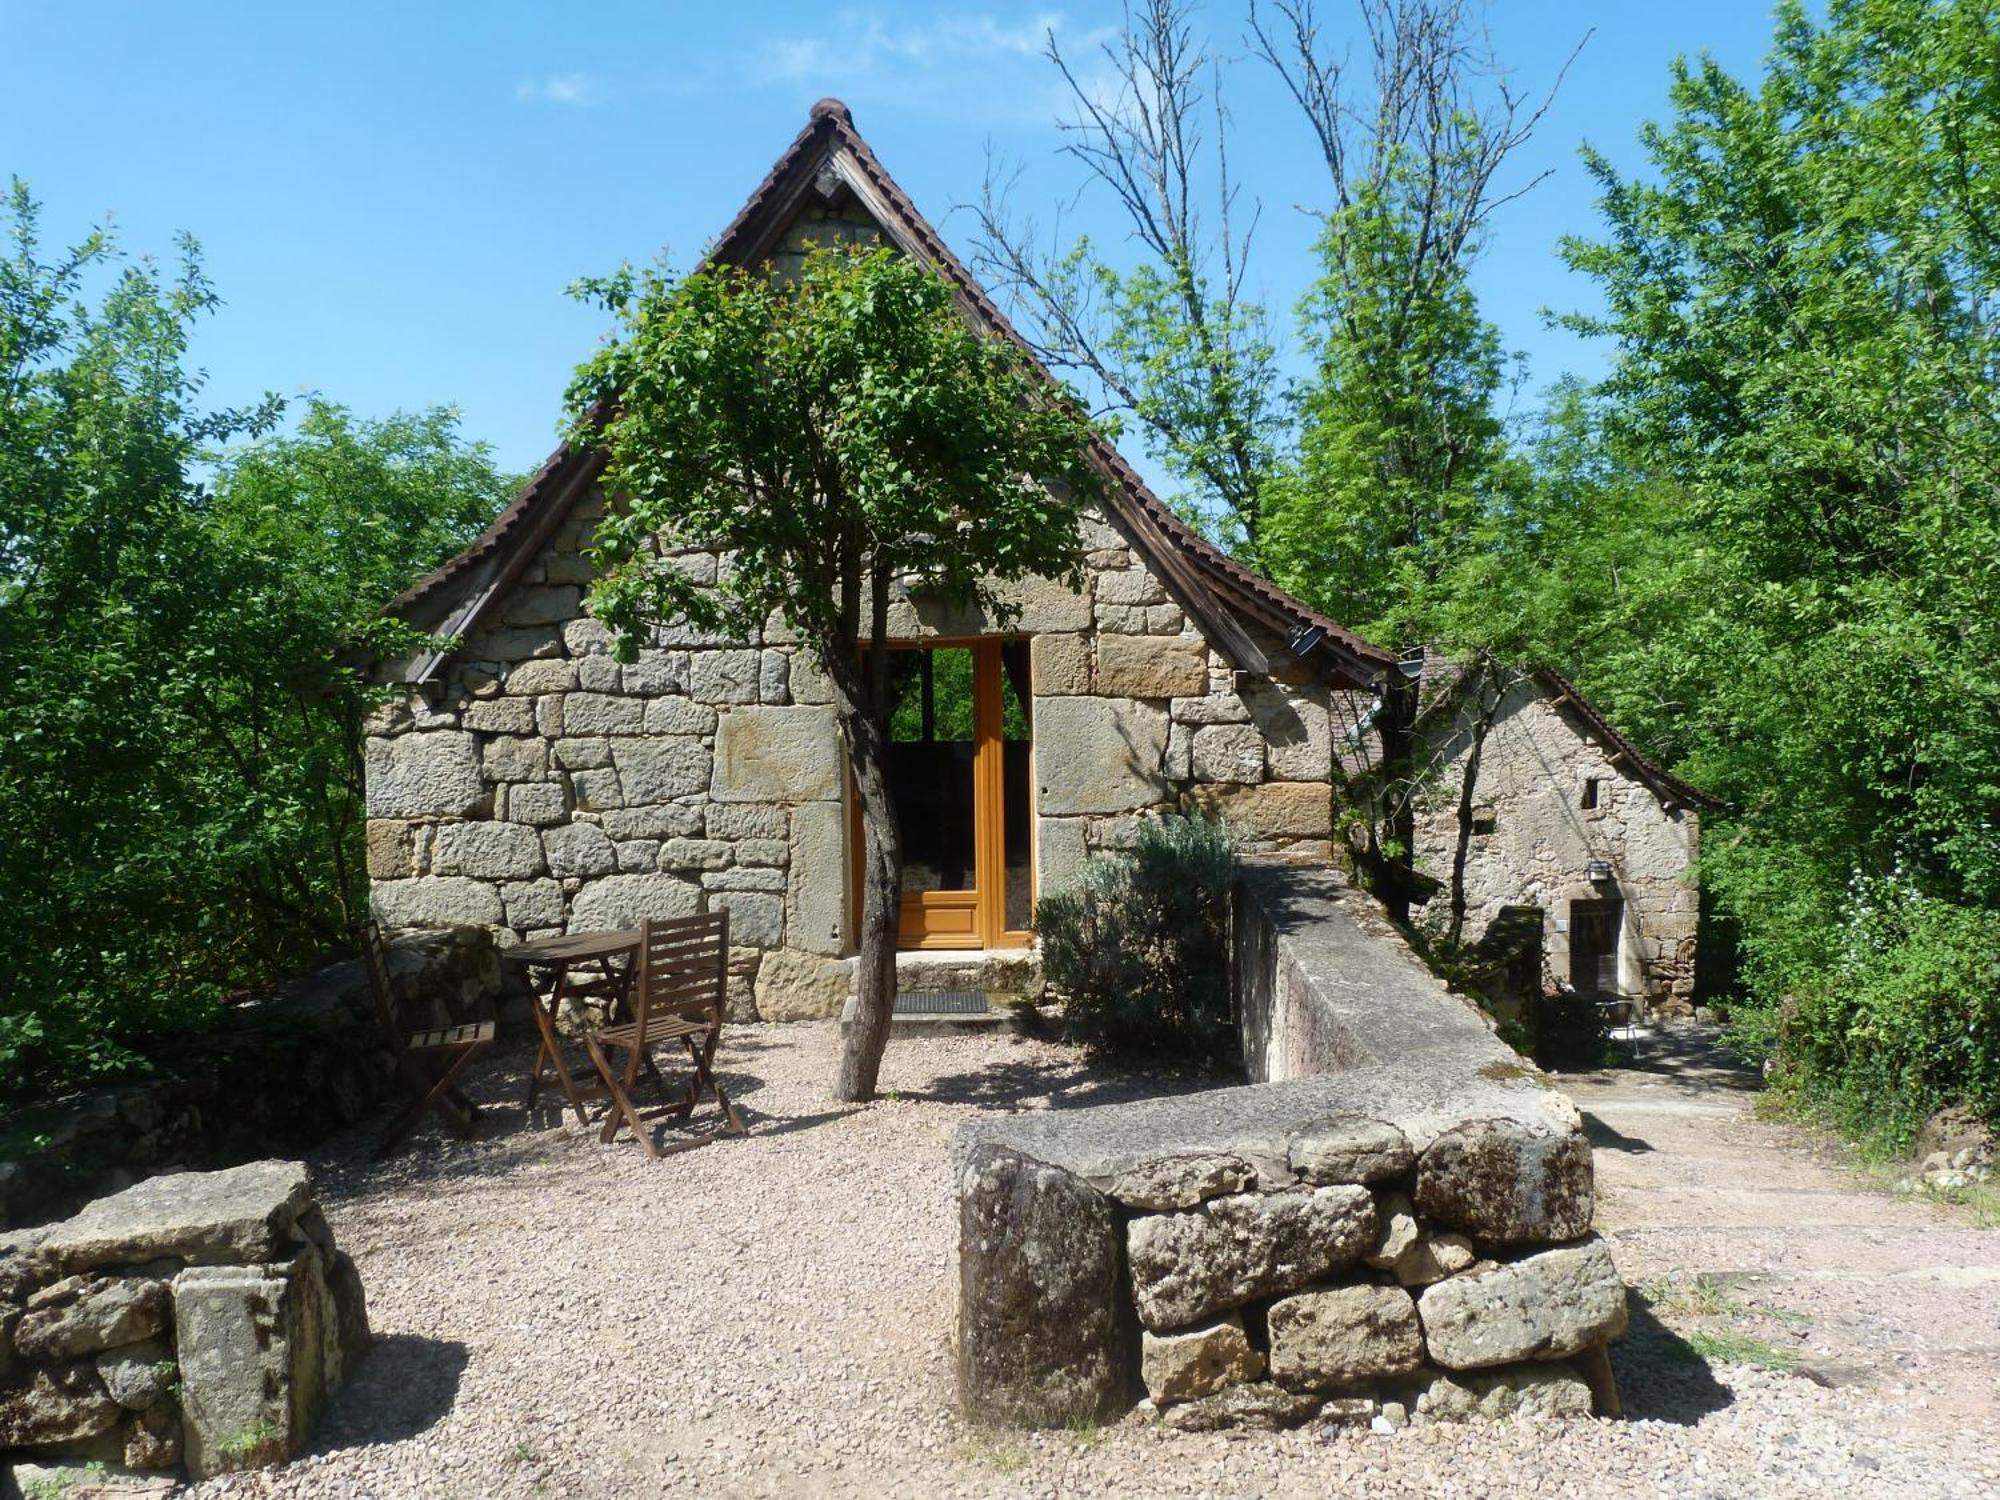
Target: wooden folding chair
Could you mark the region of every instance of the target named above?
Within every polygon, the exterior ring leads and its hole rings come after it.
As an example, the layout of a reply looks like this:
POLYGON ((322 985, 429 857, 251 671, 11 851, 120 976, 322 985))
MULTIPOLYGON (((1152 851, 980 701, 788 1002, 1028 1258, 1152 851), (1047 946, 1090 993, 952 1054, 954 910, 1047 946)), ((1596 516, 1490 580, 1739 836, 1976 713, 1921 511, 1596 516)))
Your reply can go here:
POLYGON ((456 1085, 457 1077, 471 1061, 495 1045, 495 1022, 488 1021, 408 1032, 398 1025, 389 979, 384 941, 378 924, 369 920, 357 932, 379 1025, 396 1057, 399 1076, 410 1098, 392 1119, 375 1154, 378 1160, 392 1152, 428 1109, 434 1109, 448 1130, 462 1139, 471 1135, 478 1108, 456 1085))
POLYGON ((669 1117, 687 1119, 706 1090, 720 1106, 724 1122, 721 1130, 689 1145, 706 1144, 722 1134, 742 1135, 745 1126, 714 1075, 713 1062, 724 1018, 728 952, 728 912, 722 911, 683 918, 648 920, 642 924, 638 982, 631 1021, 587 1032, 585 1044, 612 1100, 599 1140, 608 1143, 614 1139, 621 1123, 628 1124, 651 1157, 663 1154, 631 1098, 641 1070, 661 1081, 650 1049, 677 1039, 685 1045, 692 1068, 685 1099, 669 1117), (623 1050, 623 1068, 614 1066, 609 1052, 623 1050))

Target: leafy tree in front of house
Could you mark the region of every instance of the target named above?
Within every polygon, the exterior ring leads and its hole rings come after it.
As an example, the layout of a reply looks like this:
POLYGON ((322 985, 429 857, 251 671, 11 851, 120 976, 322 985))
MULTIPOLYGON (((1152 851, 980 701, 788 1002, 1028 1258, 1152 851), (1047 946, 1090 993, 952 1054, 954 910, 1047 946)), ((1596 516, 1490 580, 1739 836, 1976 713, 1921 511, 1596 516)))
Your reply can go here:
POLYGON ((378 603, 476 533, 508 488, 482 449, 462 444, 446 412, 369 424, 316 404, 289 436, 268 435, 282 411, 274 400, 237 412, 208 411, 186 355, 194 327, 217 303, 190 241, 173 267, 127 260, 104 232, 52 253, 39 241, 36 206, 17 181, 0 217, 0 579, 0 901, 9 934, 0 966, 0 1111, 91 1080, 142 1071, 210 1020, 225 997, 297 970, 338 947, 363 888, 355 738, 365 695, 341 653, 379 639, 378 603))
POLYGON ((570 395, 581 441, 602 443, 610 456, 605 484, 622 501, 599 530, 592 610, 616 631, 627 655, 652 623, 680 618, 707 627, 757 627, 780 611, 831 682, 864 830, 858 1023, 845 1043, 835 1094, 846 1101, 872 1097, 893 1006, 902 847, 884 756, 891 702, 887 629, 890 600, 900 590, 1004 611, 993 585, 1035 574, 1076 581, 1081 561, 1076 498, 1094 488, 1085 422, 1010 343, 974 333, 940 278, 890 250, 816 250, 790 278, 720 265, 678 277, 630 270, 580 286, 617 317, 620 336, 580 371, 570 395), (714 589, 696 586, 663 555, 662 540, 725 545, 733 560, 714 589))

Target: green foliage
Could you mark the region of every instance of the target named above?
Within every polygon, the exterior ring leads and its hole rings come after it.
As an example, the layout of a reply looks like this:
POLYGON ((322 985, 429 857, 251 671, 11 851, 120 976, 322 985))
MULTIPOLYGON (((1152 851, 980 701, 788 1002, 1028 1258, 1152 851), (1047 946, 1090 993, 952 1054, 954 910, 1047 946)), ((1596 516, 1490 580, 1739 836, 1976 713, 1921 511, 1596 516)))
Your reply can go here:
POLYGON ((570 400, 584 431, 593 408, 609 410, 598 440, 611 454, 607 482, 628 502, 599 528, 596 553, 606 572, 592 590, 592 607, 631 651, 649 623, 678 618, 709 625, 756 622, 781 609, 839 683, 868 629, 863 594, 876 579, 956 602, 978 599, 1001 612, 991 585, 1035 573, 1075 580, 1081 567, 1076 505, 1033 480, 1062 481, 1072 497, 1095 490, 1085 456, 1090 433, 1069 401, 1038 383, 1013 345, 972 333, 940 278, 889 250, 814 249, 790 277, 719 266, 676 278, 648 270, 580 283, 579 292, 617 315, 622 335, 579 372, 570 400), (719 589, 699 588, 656 552, 659 537, 729 541, 735 564, 719 589))
POLYGON ((1594 156, 1610 233, 1566 252, 1603 287, 1607 312, 1571 324, 1615 339, 1619 357, 1593 416, 1606 469, 1571 484, 1572 494, 1614 500, 1575 567, 1551 526, 1541 532, 1552 562, 1524 622, 1531 636, 1568 613, 1566 660, 1620 722, 1734 805, 1706 836, 1703 878, 1741 930, 1748 998, 1809 1089, 1838 1091, 1879 1122, 1961 1089, 1994 1108, 1985 1066, 1956 1038, 1991 997, 1991 926, 2000 886, 2000 494, 1994 298, 2000 253, 1992 202, 1999 158, 1992 8, 1959 0, 1841 0, 1818 25, 1796 4, 1781 8, 1765 78, 1752 88, 1706 59, 1675 68, 1672 120, 1645 131, 1649 178, 1627 181, 1594 156), (1893 940, 1877 939, 1874 891, 1893 874, 1901 913, 1893 940))
MULTIPOLYGON (((1326 223, 1318 247, 1324 270, 1298 311, 1314 374, 1296 393, 1300 429, 1297 462, 1271 489, 1260 556, 1282 584, 1377 639, 1403 642, 1434 638, 1439 583, 1469 550, 1496 489, 1520 482, 1518 467, 1509 463, 1495 404, 1509 369, 1495 327, 1479 314, 1468 278, 1476 247, 1468 241, 1456 256, 1439 258, 1428 240, 1428 165, 1399 150, 1326 223)), ((1477 151, 1476 135, 1458 151, 1477 151)))
POLYGON ((1892 1147, 1905 1148, 1925 1119, 1947 1103, 1966 1103, 1990 1119, 2000 1119, 2000 911, 1968 908, 1925 895, 1904 878, 1893 876, 1858 883, 1841 917, 1842 949, 1777 1014, 1774 1040, 1782 1051, 1789 1082, 1831 1105, 1840 1125, 1892 1147))
POLYGON ((1050 352, 1054 358, 1085 366, 1115 382, 1119 400, 1137 421, 1148 452, 1179 485, 1175 504, 1189 518, 1249 557, 1259 556, 1263 488, 1275 468, 1289 424, 1276 370, 1276 350, 1265 309, 1216 287, 1181 245, 1170 247, 1160 260, 1121 270, 1104 260, 1086 237, 1051 268, 1044 298, 1071 310, 1089 309, 1093 328, 1081 336, 1060 319, 1052 325, 1069 337, 1050 352))
POLYGON ((244 412, 201 412, 199 378, 183 368, 190 329, 216 303, 189 242, 174 274, 126 261, 100 233, 51 260, 41 259, 34 204, 17 182, 5 215, 11 249, 0 265, 0 669, 9 684, 0 712, 0 889, 11 936, 0 970, 0 1109, 97 1077, 133 1072, 209 1019, 225 996, 307 963, 336 942, 360 894, 357 732, 366 696, 341 652, 394 643, 375 610, 414 574, 436 564, 489 515, 506 487, 482 452, 459 445, 448 413, 359 424, 338 408, 314 404, 293 434, 217 451, 229 438, 269 431, 280 412, 272 400, 244 412))
POLYGON ((1117 1055, 1178 1057, 1213 1065, 1228 1055, 1231 1031, 1228 966, 1229 898, 1236 868, 1231 838, 1221 822, 1199 815, 1148 820, 1129 853, 1087 860, 1075 889, 1046 895, 1037 903, 1036 922, 1047 980, 1065 1000, 1065 1022, 1069 1038, 1117 1055))

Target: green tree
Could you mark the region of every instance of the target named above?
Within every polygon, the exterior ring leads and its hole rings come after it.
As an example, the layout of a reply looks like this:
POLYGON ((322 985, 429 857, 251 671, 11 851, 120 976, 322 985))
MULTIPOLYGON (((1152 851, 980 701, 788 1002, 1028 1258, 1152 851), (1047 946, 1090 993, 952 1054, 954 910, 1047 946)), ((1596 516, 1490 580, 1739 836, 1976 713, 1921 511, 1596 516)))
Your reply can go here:
POLYGON ((1267 311, 1244 291, 1258 209, 1242 205, 1231 176, 1219 60, 1195 37, 1190 0, 1145 0, 1101 49, 1097 67, 1081 79, 1050 33, 1045 53, 1071 93, 1075 114, 1061 122, 1067 155, 1091 185, 1116 199, 1140 255, 1136 263, 1120 265, 1087 237, 1043 249, 1033 220, 1015 221, 1003 185, 991 171, 978 210, 977 270, 1013 303, 1048 366, 1096 384, 1115 416, 1132 418, 1147 449, 1181 488, 1171 499, 1181 513, 1252 563, 1258 556, 1264 490, 1285 447, 1289 425, 1267 311))
POLYGON ((1037 573, 1076 581, 1081 561, 1076 498, 1096 488, 1085 451, 1091 435, 1065 395, 1042 382, 1012 344, 972 332, 946 284, 921 266, 887 251, 813 251, 793 278, 721 266, 678 277, 627 271, 580 287, 617 317, 621 335, 580 371, 570 393, 580 441, 602 443, 609 456, 606 485, 622 502, 599 530, 592 607, 629 655, 650 623, 681 617, 705 626, 757 626, 781 611, 830 680, 862 816, 864 836, 858 1022, 846 1039, 835 1095, 851 1101, 872 1097, 893 1006, 902 848, 884 753, 891 702, 887 622, 892 593, 902 589, 1007 612, 993 585, 1037 573), (673 542, 723 542, 734 562, 714 590, 695 586, 662 551, 673 542))
POLYGON ((208 1020, 223 997, 304 964, 340 941, 342 917, 361 894, 353 746, 364 693, 340 653, 381 639, 372 611, 403 580, 451 551, 490 513, 505 488, 482 454, 461 448, 445 415, 357 425, 334 407, 309 410, 297 433, 232 451, 217 446, 270 428, 281 413, 275 400, 238 412, 205 412, 185 355, 193 326, 217 304, 189 241, 175 270, 126 261, 104 233, 44 259, 30 195, 16 182, 5 211, 10 250, 0 262, 0 670, 9 685, 0 707, 0 883, 11 938, 0 964, 0 1108, 99 1076, 135 1071, 208 1020))
POLYGON ((1610 650, 1579 666, 1585 682, 1698 782, 1732 799, 1735 815, 1708 838, 1704 875, 1742 931, 1751 990, 1772 1013, 1789 997, 1790 1055, 1817 1089, 1852 1090, 1877 1121, 1901 1125, 1951 1092, 1977 1091, 1968 1073, 1919 1069, 1890 1084, 1864 1060, 1888 1044, 1884 1025, 1908 1026, 1899 1054, 1936 1060, 1954 1054, 1981 1003, 1966 976, 1988 970, 1935 958, 1937 948, 1991 930, 2000 895, 2000 577, 2000 354, 1993 314, 2000 270, 2000 19, 1981 0, 1836 0, 1817 24, 1798 3, 1781 5, 1763 79, 1746 85, 1707 58, 1675 66, 1670 119, 1643 132, 1649 174, 1629 180, 1592 154, 1609 233, 1565 250, 1603 289, 1606 313, 1569 321, 1616 342, 1616 365, 1604 388, 1611 448, 1653 488, 1652 514, 1668 538, 1598 611, 1614 623, 1610 650), (1871 965, 1949 989, 1921 1006, 1884 1005, 1871 965))

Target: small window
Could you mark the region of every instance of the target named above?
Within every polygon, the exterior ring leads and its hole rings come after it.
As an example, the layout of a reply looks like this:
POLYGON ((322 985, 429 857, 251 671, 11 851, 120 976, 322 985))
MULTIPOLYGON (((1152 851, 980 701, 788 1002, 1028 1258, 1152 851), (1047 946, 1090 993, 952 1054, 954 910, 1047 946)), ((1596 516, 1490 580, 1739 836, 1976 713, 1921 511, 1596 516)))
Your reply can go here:
POLYGON ((1492 834, 1495 830, 1497 822, 1496 810, 1490 806, 1482 806, 1471 809, 1471 832, 1476 835, 1492 834))
POLYGON ((1584 780, 1581 794, 1580 805, 1583 810, 1598 809, 1600 793, 1600 778, 1590 777, 1584 780))

